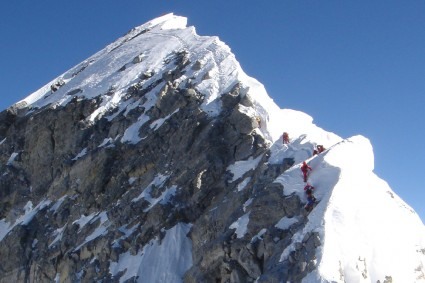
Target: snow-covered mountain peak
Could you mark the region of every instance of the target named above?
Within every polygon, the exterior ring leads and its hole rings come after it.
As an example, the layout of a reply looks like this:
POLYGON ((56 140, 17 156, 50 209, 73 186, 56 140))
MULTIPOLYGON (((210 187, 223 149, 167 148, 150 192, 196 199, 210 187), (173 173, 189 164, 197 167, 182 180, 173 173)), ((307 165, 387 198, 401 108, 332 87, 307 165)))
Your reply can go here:
POLYGON ((54 106, 64 106, 74 97, 88 99, 102 96, 102 103, 99 110, 89 118, 93 120, 101 117, 104 113, 120 104, 128 92, 129 81, 135 86, 139 83, 150 86, 156 90, 164 87, 164 83, 154 84, 160 79, 176 70, 177 60, 184 61, 185 69, 177 70, 185 75, 172 83, 184 86, 190 84, 198 90, 205 98, 204 108, 214 116, 220 110, 217 98, 230 89, 239 81, 239 75, 243 73, 229 48, 216 37, 203 37, 196 35, 194 28, 186 28, 187 18, 169 14, 153 20, 132 30, 124 36, 62 75, 50 82, 40 89, 21 101, 19 105, 39 108, 49 104, 54 106))
POLYGON ((302 282, 306 283, 327 282, 425 282, 425 233, 423 225, 416 213, 393 192, 386 182, 375 176, 373 149, 369 140, 361 135, 344 139, 315 125, 311 116, 300 111, 279 108, 269 96, 261 83, 245 74, 228 46, 215 37, 197 35, 194 27, 187 27, 187 18, 167 14, 133 29, 86 60, 59 76, 0 115, 0 254, 17 254, 8 262, 0 262, 0 282, 28 281, 104 282, 134 280, 141 282, 302 282), (316 201, 307 195, 307 184, 312 185, 316 201), (305 177, 301 170, 304 160, 309 167, 305 177))
MULTIPOLYGON (((18 103, 17 105, 37 109, 49 105, 54 108, 60 106, 64 106, 73 99, 89 99, 101 97, 101 102, 99 106, 87 119, 92 122, 117 108, 124 112, 130 105, 125 99, 129 92, 129 84, 137 89, 143 84, 147 92, 146 96, 151 98, 148 106, 153 104, 156 99, 153 95, 160 89, 164 87, 165 83, 159 81, 166 76, 171 76, 176 72, 183 73, 172 83, 181 88, 191 86, 204 98, 203 109, 212 116, 218 115, 221 111, 221 97, 236 87, 240 88, 240 95, 247 95, 254 104, 254 112, 250 115, 260 117, 263 123, 263 132, 266 138, 274 142, 281 136, 281 122, 285 115, 268 95, 263 85, 256 80, 246 75, 235 58, 228 46, 216 37, 198 36, 193 27, 186 27, 187 19, 172 14, 168 14, 133 29, 124 36, 89 58, 50 82, 18 103), (184 65, 183 70, 177 70, 176 66, 183 61, 184 65)), ((132 102, 130 107, 135 107, 136 102, 132 102)))
POLYGON ((172 29, 183 29, 187 27, 187 17, 177 16, 172 13, 170 13, 152 20, 145 24, 140 27, 146 29, 151 29, 158 28, 163 30, 172 29))

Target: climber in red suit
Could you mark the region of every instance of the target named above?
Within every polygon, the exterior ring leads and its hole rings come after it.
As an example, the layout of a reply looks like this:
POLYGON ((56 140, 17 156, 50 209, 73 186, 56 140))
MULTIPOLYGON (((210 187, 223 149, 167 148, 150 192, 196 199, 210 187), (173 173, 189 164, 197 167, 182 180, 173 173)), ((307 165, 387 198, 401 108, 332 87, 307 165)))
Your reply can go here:
POLYGON ((289 136, 287 132, 284 132, 282 137, 283 141, 283 144, 287 144, 291 141, 289 141, 289 136))
POLYGON ((307 182, 308 175, 308 171, 313 169, 304 161, 301 167, 301 170, 303 174, 304 180, 304 182, 307 182))

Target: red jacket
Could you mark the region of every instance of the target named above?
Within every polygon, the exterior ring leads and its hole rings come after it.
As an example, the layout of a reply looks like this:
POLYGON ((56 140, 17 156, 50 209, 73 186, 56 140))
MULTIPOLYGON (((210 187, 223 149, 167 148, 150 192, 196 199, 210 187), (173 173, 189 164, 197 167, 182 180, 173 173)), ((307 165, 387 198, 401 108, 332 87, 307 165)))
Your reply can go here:
POLYGON ((308 170, 312 170, 312 168, 305 163, 301 166, 301 171, 304 172, 308 172, 308 170))

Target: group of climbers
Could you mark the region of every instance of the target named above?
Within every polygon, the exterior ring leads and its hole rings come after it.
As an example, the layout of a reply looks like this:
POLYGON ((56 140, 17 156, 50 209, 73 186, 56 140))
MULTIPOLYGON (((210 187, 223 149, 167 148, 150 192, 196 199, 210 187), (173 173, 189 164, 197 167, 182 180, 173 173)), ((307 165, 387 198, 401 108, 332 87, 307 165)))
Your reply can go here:
MULTIPOLYGON (((316 202, 316 198, 313 194, 314 187, 308 183, 307 182, 309 172, 313 169, 306 163, 308 162, 304 161, 303 162, 300 168, 302 172, 304 182, 307 183, 305 187, 304 188, 307 198, 307 203, 305 206, 305 210, 309 212, 311 211, 313 207, 316 202)), ((317 145, 313 152, 313 156, 321 153, 326 150, 325 149, 323 145, 317 145)), ((282 138, 283 144, 289 144, 289 136, 287 132, 283 132, 282 138)))
POLYGON ((310 171, 313 169, 305 162, 307 161, 304 161, 301 167, 301 170, 303 174, 303 178, 305 183, 307 183, 305 187, 304 188, 305 191, 307 196, 307 203, 304 208, 305 208, 306 211, 310 212, 312 209, 316 201, 316 199, 313 194, 314 187, 308 183, 307 182, 309 170, 310 171))

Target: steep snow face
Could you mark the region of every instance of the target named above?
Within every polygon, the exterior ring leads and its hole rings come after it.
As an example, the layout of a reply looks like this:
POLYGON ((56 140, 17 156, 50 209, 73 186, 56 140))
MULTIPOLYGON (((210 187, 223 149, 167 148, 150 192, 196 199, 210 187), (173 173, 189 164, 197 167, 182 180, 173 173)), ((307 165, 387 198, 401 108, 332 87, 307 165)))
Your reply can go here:
MULTIPOLYGON (((425 231, 418 215, 392 191, 388 184, 373 174, 374 165, 373 150, 369 141, 360 135, 337 143, 326 151, 307 160, 312 169, 308 182, 315 187, 314 194, 319 202, 308 217, 309 221, 303 231, 295 234, 291 245, 282 252, 281 261, 286 260, 295 246, 309 233, 318 231, 322 238, 322 243, 317 252, 317 269, 304 278, 303 282, 379 282, 383 282, 389 276, 396 282, 425 282, 424 272, 425 256, 425 231)), ((295 193, 305 200, 300 164, 294 166, 276 180, 285 186, 284 192, 286 196, 295 193)))
POLYGON ((288 109, 283 109, 271 113, 274 122, 268 124, 269 128, 273 128, 269 132, 280 134, 279 135, 271 147, 271 153, 270 162, 273 164, 281 164, 284 158, 294 158, 295 163, 299 163, 311 157, 316 145, 323 145, 326 149, 341 141, 342 138, 315 125, 311 116, 299 111, 288 109), (290 134, 290 144, 284 144, 281 139, 283 130, 290 134))
POLYGON ((362 137, 356 136, 337 145, 323 157, 323 164, 340 168, 340 175, 337 183, 331 192, 323 218, 324 241, 321 262, 318 269, 318 273, 323 278, 330 281, 353 282, 383 282, 387 276, 391 276, 394 282, 424 282, 424 268, 425 260, 424 253, 425 235, 421 221, 415 212, 392 191, 388 184, 372 173, 373 167, 373 152, 369 141, 362 137))
MULTIPOLYGON (((158 92, 165 84, 154 85, 163 77, 176 68, 176 54, 182 54, 188 65, 183 76, 173 82, 175 84, 190 84, 205 97, 202 109, 211 115, 217 115, 221 110, 221 104, 218 98, 232 89, 236 84, 241 83, 243 95, 248 95, 255 101, 256 112, 251 115, 261 116, 264 123, 274 123, 278 119, 272 119, 268 113, 278 112, 279 108, 268 96, 263 86, 258 82, 245 74, 228 47, 216 37, 197 36, 193 27, 186 27, 187 19, 172 14, 168 14, 147 23, 132 30, 127 34, 86 60, 47 84, 18 103, 18 105, 28 106, 35 109, 48 105, 52 107, 63 106, 76 97, 80 99, 88 99, 102 96, 102 103, 94 113, 89 117, 90 122, 100 118, 108 111, 118 107, 123 111, 127 111, 134 107, 141 102, 126 102, 125 97, 131 84, 135 85, 142 80, 145 86, 156 86, 145 95, 150 99, 141 106, 149 108, 154 105, 158 92)), ((264 133, 270 139, 278 139, 280 132, 268 133, 274 127, 264 127, 264 133)), ((147 120, 145 116, 143 121, 134 126, 138 128, 147 120)), ((132 140, 140 140, 139 136, 132 140)))
MULTIPOLYGON (((180 53, 188 63, 183 76, 173 82, 184 87, 189 83, 200 93, 205 97, 202 109, 213 116, 221 112, 221 106, 220 97, 231 90, 237 84, 241 85, 241 95, 247 95, 254 104, 254 110, 248 115, 260 117, 262 122, 261 130, 263 135, 273 143, 281 137, 282 129, 290 131, 293 136, 301 135, 302 131, 295 119, 300 119, 301 123, 310 127, 312 123, 312 118, 306 114, 287 110, 281 110, 268 95, 263 85, 244 73, 228 46, 215 37, 198 36, 193 27, 185 27, 188 19, 169 14, 153 20, 132 30, 124 36, 68 71, 53 80, 21 101, 16 105, 25 106, 35 109, 48 105, 51 107, 64 106, 76 97, 80 99, 89 99, 101 96, 102 100, 101 105, 87 118, 92 122, 104 116, 106 112, 119 107, 119 111, 114 116, 121 112, 128 111, 140 105, 147 109, 155 105, 159 90, 164 87, 164 83, 156 84, 163 76, 176 68, 176 54, 180 53), (125 101, 129 85, 137 86, 140 81, 145 86, 152 86, 145 96, 149 99, 142 105, 140 101, 125 101)), ((124 138, 123 142, 132 142, 137 143, 142 137, 132 136, 142 125, 148 121, 150 117, 140 117, 139 122, 132 127, 124 138)))
POLYGON ((124 271, 124 275, 120 277, 119 282, 124 282, 134 277, 138 277, 138 282, 177 282, 183 282, 182 278, 185 272, 189 269, 192 264, 192 249, 190 239, 186 236, 190 229, 191 225, 180 223, 169 230, 164 231, 165 235, 163 241, 153 240, 147 245, 137 254, 132 256, 130 252, 120 255, 118 262, 111 262, 110 269, 110 273, 114 276, 118 273, 124 271))

